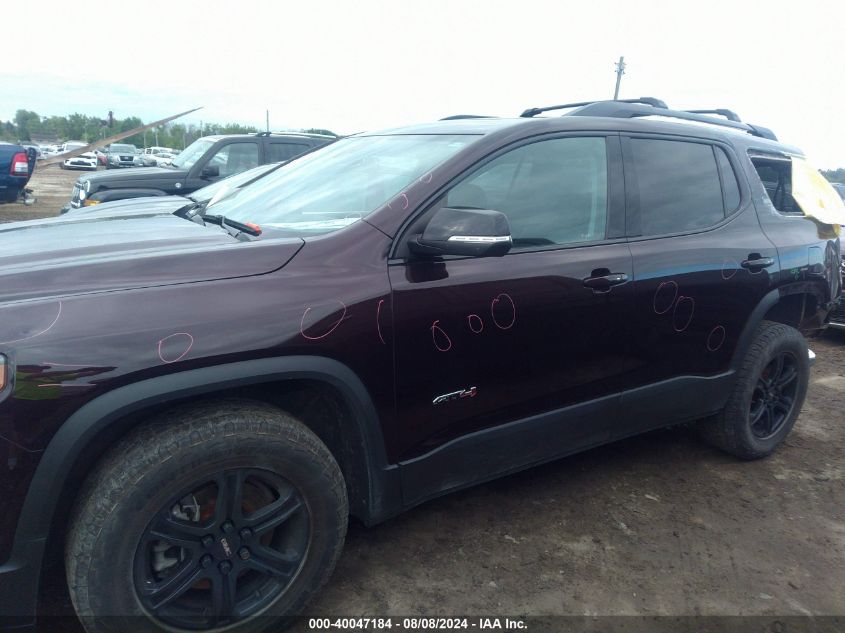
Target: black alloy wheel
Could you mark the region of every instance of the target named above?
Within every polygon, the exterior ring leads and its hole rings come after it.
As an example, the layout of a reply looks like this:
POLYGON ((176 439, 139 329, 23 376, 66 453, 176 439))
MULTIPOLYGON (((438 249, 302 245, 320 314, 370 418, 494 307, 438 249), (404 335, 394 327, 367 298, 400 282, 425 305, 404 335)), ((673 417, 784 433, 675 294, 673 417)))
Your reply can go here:
POLYGON ((799 384, 799 369, 797 359, 791 351, 781 351, 775 355, 762 371, 752 394, 750 412, 750 421, 752 433, 759 439, 767 439, 778 433, 792 412, 797 400, 796 396, 799 384))
POLYGON ((225 470, 208 480, 198 482, 172 499, 149 523, 142 536, 134 558, 134 584, 139 601, 152 617, 167 625, 179 628, 200 630, 225 626, 260 613, 277 599, 293 582, 307 554, 311 539, 311 518, 302 494, 286 479, 275 473, 260 469, 241 468, 225 470))

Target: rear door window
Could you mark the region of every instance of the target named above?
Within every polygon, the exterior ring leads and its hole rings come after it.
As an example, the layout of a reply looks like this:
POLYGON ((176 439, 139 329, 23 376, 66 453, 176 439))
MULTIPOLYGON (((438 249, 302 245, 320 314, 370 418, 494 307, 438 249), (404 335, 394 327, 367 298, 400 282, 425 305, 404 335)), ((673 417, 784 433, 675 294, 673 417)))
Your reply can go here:
POLYGON ((631 142, 634 168, 638 186, 642 237, 692 231, 707 228, 725 219, 725 202, 714 147, 705 143, 655 139, 633 138, 631 142))
POLYGON ((306 144, 284 143, 270 143, 268 147, 268 158, 267 162, 279 162, 289 160, 307 151, 310 147, 306 144))

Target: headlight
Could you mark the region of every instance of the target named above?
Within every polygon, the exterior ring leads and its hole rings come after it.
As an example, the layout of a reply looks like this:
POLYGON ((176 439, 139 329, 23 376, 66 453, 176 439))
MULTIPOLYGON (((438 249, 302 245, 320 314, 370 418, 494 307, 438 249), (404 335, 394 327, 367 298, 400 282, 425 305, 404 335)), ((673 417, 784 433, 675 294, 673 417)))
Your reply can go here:
POLYGON ((84 200, 86 197, 86 193, 85 189, 84 189, 79 192, 79 196, 80 200, 84 200))

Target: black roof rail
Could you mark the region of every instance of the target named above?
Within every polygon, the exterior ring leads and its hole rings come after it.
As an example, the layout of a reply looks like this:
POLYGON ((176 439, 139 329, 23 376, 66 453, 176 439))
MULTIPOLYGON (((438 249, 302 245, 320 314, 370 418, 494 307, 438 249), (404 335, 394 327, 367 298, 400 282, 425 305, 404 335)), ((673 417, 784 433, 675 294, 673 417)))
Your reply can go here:
POLYGON ((737 122, 742 122, 741 118, 732 110, 718 108, 720 109, 697 109, 685 110, 686 112, 698 114, 715 114, 723 116, 729 120, 737 122))
POLYGON ((486 115, 459 114, 457 115, 453 115, 445 117, 440 119, 441 121, 452 120, 471 119, 494 118, 490 116, 486 115))
POLYGON ((579 108, 567 114, 567 116, 587 116, 625 118, 633 118, 651 116, 656 116, 691 121, 735 129, 747 132, 755 136, 775 141, 779 140, 769 128, 731 120, 721 119, 694 112, 674 110, 642 104, 638 102, 602 101, 592 103, 579 108))
POLYGON ((548 111, 588 106, 599 103, 614 103, 643 104, 658 108, 668 109, 666 103, 661 100, 650 97, 643 97, 635 99, 628 99, 609 101, 594 101, 578 102, 538 108, 530 108, 522 112, 520 117, 529 118, 548 111))

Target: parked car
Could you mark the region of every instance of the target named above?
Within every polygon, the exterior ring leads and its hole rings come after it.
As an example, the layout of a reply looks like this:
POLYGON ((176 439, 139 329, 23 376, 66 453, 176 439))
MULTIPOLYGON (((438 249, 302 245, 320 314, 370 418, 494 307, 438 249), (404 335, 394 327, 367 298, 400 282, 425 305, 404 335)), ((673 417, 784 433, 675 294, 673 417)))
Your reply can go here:
POLYGON ((63 161, 60 165, 62 169, 81 169, 85 170, 96 171, 98 167, 98 156, 93 152, 86 152, 63 161))
MULTIPOLYGON (((845 298, 840 298, 837 306, 834 310, 831 315, 830 323, 831 327, 836 329, 845 330, 845 298)), ((845 202, 845 184, 839 183, 831 183, 833 187, 842 199, 845 202)), ((843 254, 841 269, 843 284, 845 284, 845 254, 843 254)), ((841 228, 845 231, 845 225, 841 228)))
MULTIPOLYGON (((219 192, 233 192, 256 181, 279 168, 283 163, 270 163, 221 179, 186 196, 172 195, 174 196, 163 195, 122 199, 90 206, 72 207, 68 204, 61 209, 60 213, 64 214, 70 212, 76 216, 85 214, 91 216, 94 212, 101 216, 105 214, 154 213, 172 213, 187 205, 206 205, 219 192)), ((86 195, 83 189, 81 195, 86 195)))
POLYGON ((822 330, 839 291, 840 241, 804 213, 785 211, 769 199, 757 171, 769 166, 786 174, 801 155, 762 127, 674 110, 651 98, 638 103, 596 102, 561 117, 501 119, 452 120, 349 137, 299 158, 203 209, 189 205, 172 214, 64 216, 0 227, 0 260, 5 273, 0 336, 3 364, 0 414, 0 550, 0 614, 33 618, 43 568, 60 569, 51 556, 63 553, 70 599, 89 631, 279 630, 275 619, 296 614, 327 580, 341 552, 349 515, 371 525, 442 494, 650 429, 695 420, 706 439, 743 460, 768 456, 781 444, 796 422, 807 391, 811 357, 805 337, 822 330))
POLYGON ((19 145, 4 142, 0 142, 0 203, 16 201, 28 182, 35 168, 35 153, 19 145))
POLYGON ((170 166, 114 173, 100 173, 83 176, 75 183, 70 204, 74 208, 127 198, 174 194, 185 195, 220 179, 262 164, 284 161, 333 141, 336 138, 323 135, 286 133, 282 134, 259 133, 244 135, 219 135, 200 138, 190 145, 173 160, 170 166))
POLYGON ((57 155, 64 154, 84 147, 89 144, 82 141, 67 141, 58 148, 57 155))
POLYGON ((117 144, 113 143, 106 148, 107 160, 106 169, 113 169, 142 166, 141 158, 136 147, 130 144, 117 144))
POLYGON ((169 164, 171 158, 175 155, 172 149, 164 147, 156 146, 145 148, 142 153, 142 164, 145 166, 164 166, 169 164), (168 159, 162 162, 163 157, 164 158, 168 159))

